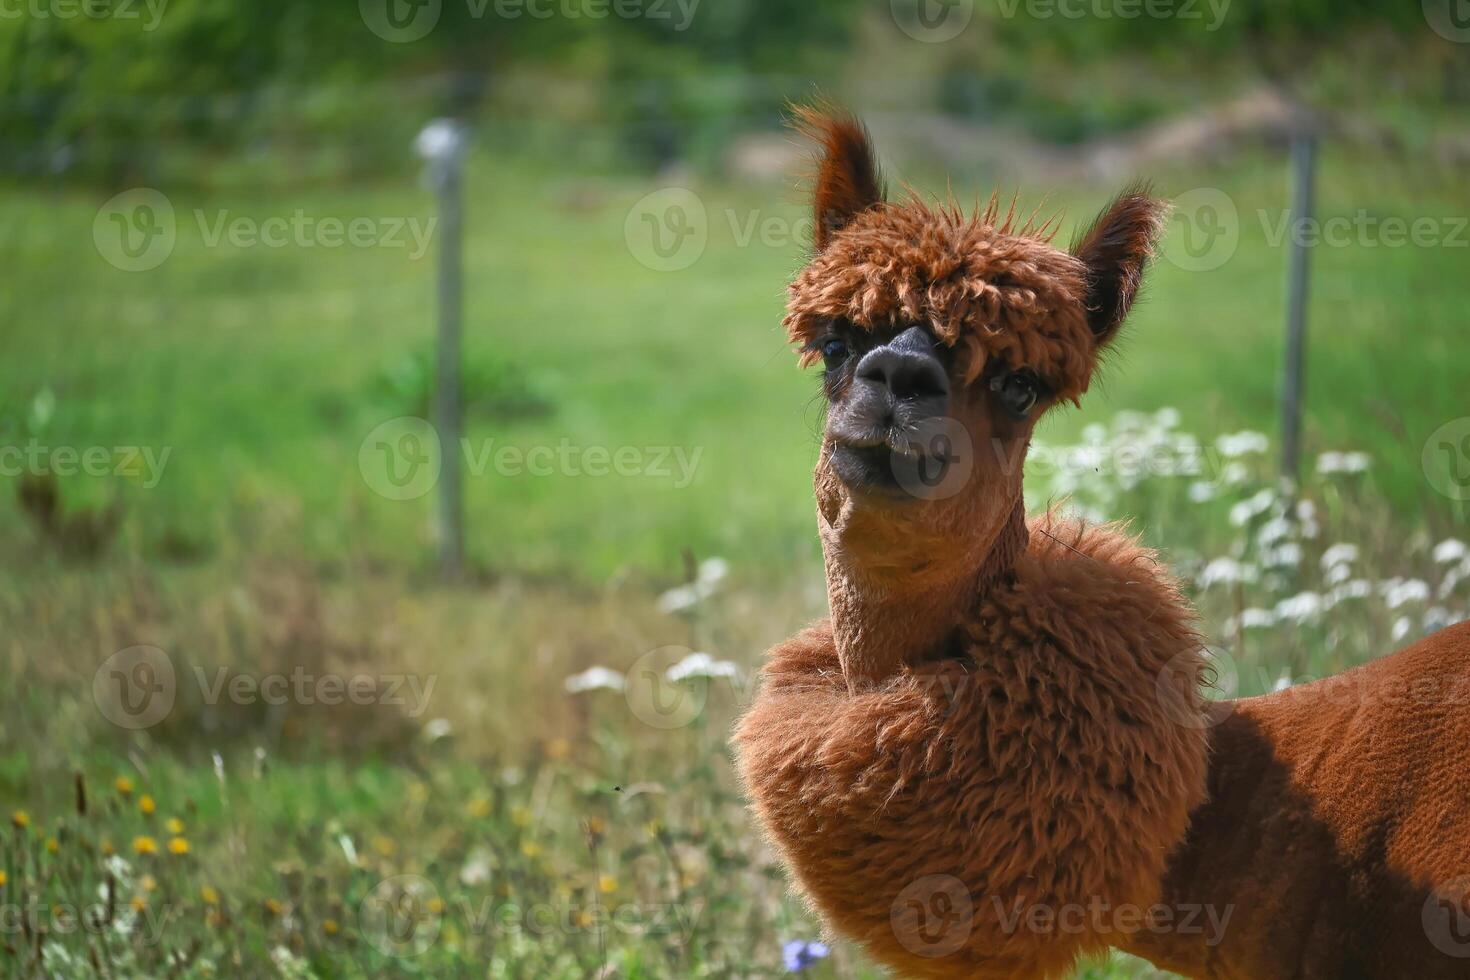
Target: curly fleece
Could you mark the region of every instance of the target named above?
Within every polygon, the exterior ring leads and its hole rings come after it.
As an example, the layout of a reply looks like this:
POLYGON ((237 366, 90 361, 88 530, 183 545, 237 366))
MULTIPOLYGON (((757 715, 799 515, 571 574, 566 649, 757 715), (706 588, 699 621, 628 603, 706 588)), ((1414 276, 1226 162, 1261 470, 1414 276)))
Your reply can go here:
POLYGON ((771 651, 760 696, 736 731, 740 770, 758 817, 811 901, 828 922, 906 977, 1008 977, 1062 976, 1078 957, 1120 942, 1115 923, 1085 917, 1080 929, 1036 927, 1031 910, 1150 904, 1158 900, 1168 852, 1184 835, 1190 811, 1204 800, 1207 750, 1196 685, 1203 664, 1189 611, 1152 554, 1113 529, 1057 524, 1049 517, 1033 522, 1030 543, 1005 583, 987 590, 961 629, 964 657, 906 667, 879 687, 850 693, 840 669, 829 622, 821 622, 771 651), (1159 697, 1159 677, 1172 677, 1171 697, 1159 697))
POLYGON ((880 203, 856 215, 799 273, 790 286, 785 328, 808 362, 818 357, 815 346, 837 320, 870 330, 882 330, 913 323, 928 323, 941 341, 961 351, 967 381, 979 377, 994 358, 1012 367, 1030 366, 1064 399, 1074 399, 1088 388, 1096 343, 1086 320, 1087 269, 1082 260, 1050 245, 1051 224, 1016 223, 1013 209, 1002 214, 995 198, 968 218, 953 205, 930 205, 913 196, 904 203, 880 203))

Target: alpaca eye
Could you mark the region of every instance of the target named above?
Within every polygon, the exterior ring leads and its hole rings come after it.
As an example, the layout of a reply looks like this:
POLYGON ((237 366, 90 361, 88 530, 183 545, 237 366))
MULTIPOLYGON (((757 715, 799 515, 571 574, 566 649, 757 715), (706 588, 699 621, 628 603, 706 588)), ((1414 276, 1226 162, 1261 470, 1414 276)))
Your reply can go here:
POLYGON ((842 338, 833 337, 822 342, 820 349, 827 368, 831 369, 847 358, 849 351, 847 343, 842 338))
POLYGON ((998 376, 992 384, 992 389, 996 391, 1003 406, 1017 418, 1025 418, 1034 407, 1040 396, 1040 384, 1032 373, 1023 369, 998 376))

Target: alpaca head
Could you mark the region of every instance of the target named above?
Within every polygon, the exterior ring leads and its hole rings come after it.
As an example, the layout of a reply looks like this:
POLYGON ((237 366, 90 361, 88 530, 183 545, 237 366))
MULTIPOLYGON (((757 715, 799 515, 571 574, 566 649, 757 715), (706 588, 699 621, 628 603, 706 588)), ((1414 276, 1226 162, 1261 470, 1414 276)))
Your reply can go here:
POLYGON ((940 552, 968 558, 991 543, 1019 505, 1024 455, 1038 417, 1058 402, 1076 400, 1087 388, 1101 354, 1116 336, 1129 310, 1168 207, 1137 187, 1120 194, 1068 251, 1053 246, 1053 223, 1034 224, 998 207, 995 200, 969 217, 952 205, 929 205, 913 195, 900 204, 885 201, 867 134, 853 119, 805 109, 799 118, 823 150, 815 186, 815 252, 791 285, 785 325, 805 363, 822 363, 828 414, 815 481, 824 540, 830 549, 838 536, 845 555, 871 567, 901 570, 908 577, 934 560, 936 542, 948 543, 940 552))

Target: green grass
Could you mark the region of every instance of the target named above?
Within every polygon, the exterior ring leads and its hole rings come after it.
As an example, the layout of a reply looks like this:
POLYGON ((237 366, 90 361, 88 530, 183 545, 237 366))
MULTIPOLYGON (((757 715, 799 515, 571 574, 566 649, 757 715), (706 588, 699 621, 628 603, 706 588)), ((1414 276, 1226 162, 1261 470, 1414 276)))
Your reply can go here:
MULTIPOLYGON (((748 689, 714 683, 694 723, 671 732, 642 723, 617 694, 566 695, 563 679, 594 664, 626 670, 660 647, 708 650, 753 670, 763 649, 824 610, 808 483, 821 421, 815 380, 796 371, 779 327, 784 284, 801 259, 799 241, 741 245, 728 222, 802 217, 786 190, 698 186, 710 223, 708 248, 688 269, 660 273, 638 263, 623 237, 628 209, 655 186, 643 179, 576 176, 475 156, 467 190, 465 342, 469 438, 476 447, 679 447, 700 460, 687 488, 670 476, 471 475, 466 482, 471 579, 455 589, 432 585, 432 495, 399 502, 377 494, 359 466, 359 447, 380 422, 424 410, 433 328, 433 256, 413 262, 402 248, 209 248, 191 214, 428 217, 428 195, 411 187, 169 194, 180 222, 176 249, 157 270, 125 273, 93 248, 92 221, 106 194, 0 191, 0 445, 145 446, 171 455, 156 487, 139 474, 62 479, 68 513, 84 516, 117 497, 125 515, 108 555, 92 563, 58 556, 13 506, 15 480, 0 480, 0 545, 13 559, 0 574, 1 668, 18 681, 0 696, 0 807, 31 814, 0 846, 11 893, 24 888, 52 903, 92 901, 105 841, 132 865, 120 905, 136 896, 180 915, 163 946, 132 950, 148 972, 183 950, 193 976, 240 961, 259 973, 279 947, 320 975, 585 976, 612 962, 624 977, 773 975, 783 939, 817 934, 744 815, 722 743, 748 689), (435 678, 428 709, 212 703, 198 692, 194 670, 261 676, 299 667, 318 675, 435 678), (140 643, 164 649, 184 682, 171 715, 143 733, 110 726, 92 693, 95 671, 112 653, 140 643), (572 922, 536 936, 467 925, 463 910, 487 903, 588 913, 600 903, 699 912, 690 934, 598 935, 572 922), (444 903, 441 937, 419 957, 382 954, 359 911, 381 881, 404 873, 428 879, 444 903), (708 555, 727 557, 734 571, 719 595, 686 616, 659 612, 655 595, 708 555), (131 855, 134 836, 168 840, 167 817, 184 821, 190 854, 131 855), (74 812, 75 772, 91 789, 88 814, 74 812), (110 788, 118 774, 136 783, 130 798, 110 788)), ((1427 550, 1444 533, 1464 534, 1464 515, 1427 485, 1419 461, 1426 434, 1462 412, 1463 247, 1391 248, 1364 241, 1313 250, 1307 451, 1364 449, 1375 461, 1366 476, 1307 482, 1322 528, 1298 569, 1198 595, 1208 635, 1232 655, 1242 694, 1268 689, 1281 672, 1315 677, 1372 656, 1431 627, 1427 609, 1368 601, 1327 623, 1227 629, 1234 613, 1324 586, 1317 555, 1338 539, 1362 545, 1358 575, 1441 578, 1427 550)), ((1157 175, 1162 193, 1212 185, 1229 195, 1242 221, 1238 250, 1217 269, 1193 272, 1159 261, 1122 349, 1083 404, 1044 422, 1039 438, 1061 444, 1124 409, 1178 408, 1182 429, 1207 437, 1247 427, 1274 433, 1286 255, 1266 239, 1286 189, 1282 164, 1252 157, 1217 172, 1157 175)), ((1204 557, 1258 557, 1260 519, 1238 530, 1225 517, 1231 503, 1271 482, 1271 460, 1253 459, 1247 479, 1207 505, 1190 504, 1180 480, 1082 486, 1078 501, 1127 516, 1189 578, 1204 557)), ((1450 218, 1470 212, 1470 195, 1424 175, 1326 153, 1319 192, 1320 214, 1450 218)), ((1114 188, 1095 185, 1052 195, 1073 218, 1092 213, 1114 188)), ((854 949, 838 945, 827 976, 875 976, 854 949)), ((1122 959, 1085 969, 1087 977, 1148 976, 1122 959)), ((1463 586, 1444 602, 1463 615, 1463 586)))
MULTIPOLYGON (((127 488, 131 528, 143 553, 164 553, 179 538, 207 551, 229 550, 239 538, 298 544, 317 560, 352 553, 400 565, 429 555, 432 500, 387 501, 368 488, 356 463, 362 440, 382 420, 421 410, 422 400, 396 394, 382 379, 433 349, 433 254, 413 262, 407 248, 209 248, 192 211, 240 216, 430 217, 428 195, 407 188, 306 192, 298 196, 174 194, 179 240, 170 258, 152 272, 120 272, 93 247, 92 222, 102 195, 5 192, 0 241, 9 274, 0 288, 0 425, 16 443, 31 434, 24 420, 38 393, 54 395, 55 411, 38 438, 44 445, 146 445, 173 453, 157 489, 127 488)), ((663 273, 640 266, 623 239, 627 210, 650 186, 638 180, 547 180, 520 167, 476 157, 467 194, 465 341, 467 370, 493 378, 518 377, 551 411, 471 413, 466 434, 474 446, 678 447, 699 464, 687 489, 670 477, 470 475, 467 490, 470 557, 481 568, 598 579, 615 572, 674 576, 681 549, 778 564, 813 552, 804 498, 820 420, 813 379, 795 371, 779 328, 783 285, 800 260, 800 242, 737 241, 750 216, 790 224, 803 215, 787 191, 700 187, 710 224, 708 249, 689 269, 663 273)), ((1462 318, 1464 247, 1385 247, 1314 248, 1306 436, 1308 450, 1363 448, 1374 455, 1380 487, 1404 515, 1447 506, 1426 490, 1418 452, 1429 431, 1464 411, 1455 363, 1462 318)), ((1275 433, 1286 254, 1266 240, 1286 191, 1280 162, 1254 161, 1228 172, 1159 177, 1163 193, 1214 185, 1234 200, 1242 225, 1238 250, 1220 268, 1194 273, 1160 261, 1120 351, 1079 411, 1061 411, 1042 425, 1042 439, 1064 439, 1123 408, 1179 407, 1186 429, 1212 433, 1248 426, 1275 433)), ((1327 153, 1319 190, 1320 214, 1443 218, 1470 212, 1464 190, 1327 153)), ((1051 197, 1074 218, 1091 213, 1110 188, 1084 188, 1051 197)), ((74 479, 64 490, 83 499, 113 492, 109 481, 74 479)), ((1054 188, 1020 188, 1031 202, 1054 188)))

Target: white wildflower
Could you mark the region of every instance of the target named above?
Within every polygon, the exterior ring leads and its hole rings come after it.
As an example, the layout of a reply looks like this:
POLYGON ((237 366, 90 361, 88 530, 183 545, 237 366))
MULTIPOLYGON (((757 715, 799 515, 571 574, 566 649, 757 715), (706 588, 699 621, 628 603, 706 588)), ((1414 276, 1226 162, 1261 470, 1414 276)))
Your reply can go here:
POLYGON ((739 679, 739 668, 734 662, 723 660, 717 660, 704 652, 692 652, 667 669, 666 676, 670 681, 679 681, 693 677, 704 677, 708 678, 721 677, 739 679))
POLYGON ((1203 503, 1213 499, 1217 491, 1213 484, 1203 481, 1195 481, 1190 484, 1188 491, 1189 499, 1195 503, 1203 503))
POLYGON ((1380 583, 1379 588, 1388 608, 1393 609, 1410 602, 1428 601, 1431 596, 1431 590, 1426 582, 1416 579, 1391 578, 1380 583))
POLYGON ((1263 550, 1260 557, 1261 563, 1264 567, 1273 568, 1295 566, 1301 563, 1303 555, 1301 546, 1292 542, 1287 542, 1276 547, 1263 550))
POLYGON ((1327 452, 1318 456, 1316 466, 1317 472, 1322 474, 1345 473, 1357 473, 1364 472, 1369 468, 1371 460, 1366 453, 1353 451, 1354 452, 1327 452))
POLYGON ((695 583, 676 587, 668 590, 661 594, 657 601, 657 607, 661 612, 672 613, 695 607, 702 597, 701 591, 695 583))
POLYGON ((1228 458, 1235 458, 1254 453, 1265 453, 1269 447, 1268 437, 1259 431, 1245 430, 1239 432, 1221 435, 1216 441, 1216 447, 1222 455, 1228 458))
POLYGON ((1337 564, 1329 567, 1324 575, 1324 584, 1331 586, 1335 586, 1348 580, 1353 574, 1351 567, 1346 564, 1337 564))
POLYGON ((1232 506, 1229 516, 1231 523, 1236 526, 1243 526, 1252 519, 1270 508, 1277 498, 1276 490, 1266 487, 1251 497, 1232 506))
POLYGON ((1211 560, 1196 578, 1200 588, 1207 588, 1215 584, 1231 584, 1245 582, 1253 582, 1257 580, 1259 571, 1256 565, 1240 562, 1228 557, 1222 557, 1211 560))
POLYGON ((1181 417, 1180 413, 1176 408, 1167 406, 1158 410, 1154 415, 1154 420, 1157 425, 1164 429, 1172 429, 1180 423, 1181 417))
POLYGON ((1250 478, 1250 471, 1242 462, 1232 461, 1223 468, 1221 478, 1223 482, 1233 485, 1245 484, 1250 478))
POLYGON ((1426 610, 1422 619, 1422 626, 1425 633, 1432 633, 1453 624, 1458 621, 1455 615, 1443 606, 1435 606, 1426 610))
POLYGON ((435 718, 426 723, 423 729, 423 736, 425 740, 432 743, 452 735, 452 723, 446 718, 435 718))
POLYGON ((729 574, 729 563, 722 558, 712 557, 701 562, 696 571, 696 576, 693 582, 673 588, 661 594, 656 605, 662 612, 673 613, 692 608, 704 599, 712 595, 720 582, 729 574))
POLYGON ((575 694, 598 690, 623 691, 626 686, 625 678, 621 673, 606 667, 594 666, 580 673, 568 677, 564 685, 567 692, 575 694))
POLYGON ((1290 536, 1292 529, 1292 523, 1284 517, 1274 517, 1261 525, 1256 534, 1258 543, 1264 546, 1269 546, 1290 536))
POLYGON ((1316 619, 1326 607, 1323 598, 1319 593, 1305 591, 1276 604, 1275 613, 1280 619, 1306 622, 1316 619))
POLYGON ((1276 624, 1276 616, 1271 610, 1255 607, 1244 609, 1238 619, 1239 628, 1267 628, 1276 624))
POLYGON ((1466 558, 1470 552, 1465 543, 1457 539, 1447 539, 1438 543, 1433 550, 1433 559, 1438 563, 1446 564, 1466 558))
POLYGON ((1363 599, 1372 594, 1372 584, 1365 579, 1354 579, 1335 586, 1329 595, 1329 606, 1351 599, 1363 599))
POLYGON ((1437 597, 1442 600, 1448 597, 1460 583, 1470 577, 1470 558, 1466 558, 1458 565, 1446 571, 1437 591, 1437 597))
POLYGON ((494 855, 489 849, 482 846, 471 851, 459 873, 459 877, 462 883, 468 886, 474 886, 489 883, 493 866, 494 855))
POLYGON ((1289 673, 1283 672, 1274 683, 1272 689, 1275 693, 1292 687, 1293 681, 1289 673))
POLYGON ((1337 543, 1326 549, 1320 559, 1321 567, 1327 571, 1339 566, 1345 566, 1358 560, 1359 550, 1356 545, 1349 543, 1337 543))
POLYGON ((1411 624, 1408 617, 1399 617, 1394 623, 1392 627, 1391 634, 1392 641, 1397 642, 1405 638, 1411 630, 1411 624))

